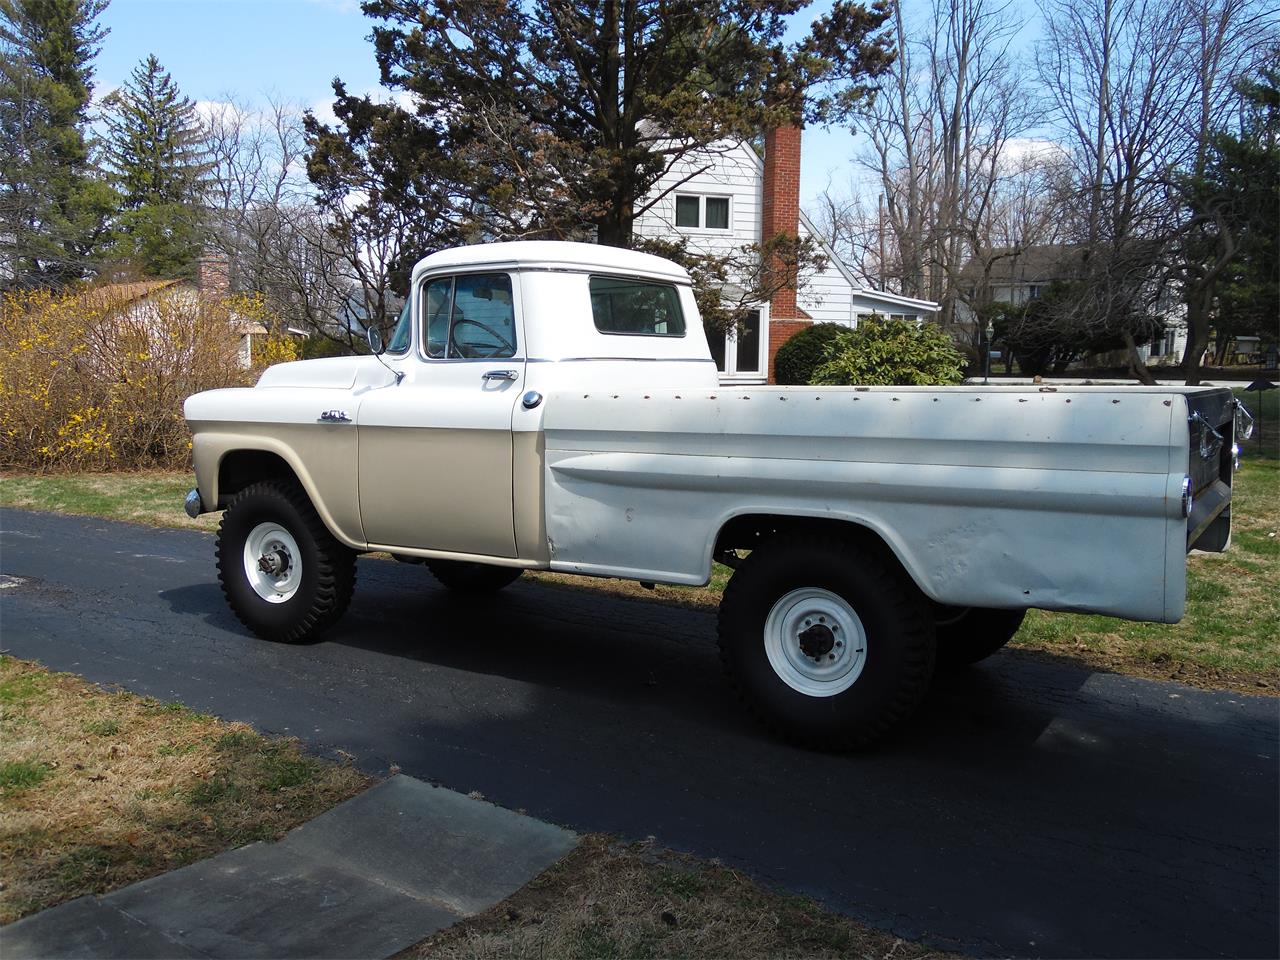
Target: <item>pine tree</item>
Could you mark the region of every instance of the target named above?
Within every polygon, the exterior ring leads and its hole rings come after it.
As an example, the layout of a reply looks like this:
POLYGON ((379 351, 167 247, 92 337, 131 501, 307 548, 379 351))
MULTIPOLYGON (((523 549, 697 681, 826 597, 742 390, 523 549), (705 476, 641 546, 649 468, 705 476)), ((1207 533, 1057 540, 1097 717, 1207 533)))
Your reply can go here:
MULTIPOLYGON (((460 3, 455 0, 364 0, 384 87, 411 96, 416 112, 349 94, 335 81, 337 130, 309 120, 310 174, 330 209, 346 203, 347 194, 370 195, 362 186, 385 163, 392 174, 378 201, 406 214, 417 204, 423 220, 483 236, 597 238, 601 243, 628 247, 647 192, 678 159, 724 139, 745 139, 772 125, 843 120, 893 59, 880 28, 888 16, 886 3, 836 0, 800 43, 785 42, 788 19, 806 6, 805 0, 543 0, 460 3), (388 162, 412 143, 417 145, 407 169, 388 162)), ((371 221, 384 213, 366 204, 371 221)))
POLYGON ((62 285, 91 274, 100 262, 107 224, 115 199, 110 187, 95 174, 86 132, 90 121, 93 62, 107 29, 96 23, 108 0, 0 0, 0 286, 62 285))
POLYGON ((203 201, 208 185, 209 165, 204 144, 203 130, 192 101, 183 95, 155 56, 151 54, 134 69, 128 82, 105 100, 107 137, 105 160, 121 198, 117 253, 153 276, 171 277, 190 273, 200 252, 203 229, 203 201))

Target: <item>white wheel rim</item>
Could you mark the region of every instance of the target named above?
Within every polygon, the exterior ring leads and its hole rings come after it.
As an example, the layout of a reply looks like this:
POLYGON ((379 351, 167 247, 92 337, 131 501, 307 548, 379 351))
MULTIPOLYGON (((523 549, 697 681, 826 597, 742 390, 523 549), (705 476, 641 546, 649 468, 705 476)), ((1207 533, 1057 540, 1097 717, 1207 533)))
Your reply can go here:
POLYGON ((866 663, 867 639, 863 624, 851 606, 837 594, 818 588, 800 588, 787 593, 775 603, 765 622, 764 643, 769 662, 777 676, 791 688, 807 696, 828 697, 843 693, 857 681, 866 663))
POLYGON ((302 573, 301 555, 296 541, 290 532, 278 523, 264 522, 254 527, 245 540, 243 562, 246 580, 257 595, 272 603, 284 603, 295 595, 301 583, 302 573))

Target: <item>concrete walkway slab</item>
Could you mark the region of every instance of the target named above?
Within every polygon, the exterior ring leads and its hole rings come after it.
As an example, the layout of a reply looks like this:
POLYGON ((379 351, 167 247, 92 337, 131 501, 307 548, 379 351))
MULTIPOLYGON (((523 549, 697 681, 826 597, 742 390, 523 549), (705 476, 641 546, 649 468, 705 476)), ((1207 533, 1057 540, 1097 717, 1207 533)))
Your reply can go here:
POLYGON ((204 955, 186 947, 95 897, 86 896, 49 909, 25 919, 0 928, 0 956, 6 958, 100 958, 104 960, 156 960, 200 958, 204 955))
POLYGON ((96 898, 83 898, 14 923, 0 930, 0 950, 6 960, 29 957, 134 958, 386 957, 505 898, 574 848, 576 836, 568 831, 411 778, 398 775, 293 831, 278 843, 250 845, 96 898))
POLYGON ((573 847, 573 836, 560 828, 407 776, 398 776, 292 831, 280 846, 325 862, 342 862, 345 869, 392 886, 410 896, 432 902, 463 915, 471 915, 510 895, 573 847))

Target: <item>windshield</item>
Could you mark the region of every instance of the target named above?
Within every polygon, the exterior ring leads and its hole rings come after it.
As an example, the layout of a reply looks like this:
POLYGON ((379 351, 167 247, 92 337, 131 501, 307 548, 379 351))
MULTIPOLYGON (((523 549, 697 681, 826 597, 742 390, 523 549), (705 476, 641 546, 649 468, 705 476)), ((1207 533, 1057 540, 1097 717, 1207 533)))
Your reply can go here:
POLYGON ((393 354, 404 354, 410 349, 412 329, 411 320, 411 308, 412 302, 410 298, 404 304, 385 352, 393 354))

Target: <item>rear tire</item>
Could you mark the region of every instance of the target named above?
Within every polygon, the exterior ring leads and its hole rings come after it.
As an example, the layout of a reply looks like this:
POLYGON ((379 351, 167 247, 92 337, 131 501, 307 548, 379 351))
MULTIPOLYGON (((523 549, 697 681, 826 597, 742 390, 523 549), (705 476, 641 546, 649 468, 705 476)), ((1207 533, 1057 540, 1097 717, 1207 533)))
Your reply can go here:
POLYGON ((939 669, 952 670, 960 669, 985 659, 1003 647, 1018 631, 1027 613, 1025 609, 958 608, 937 606, 935 610, 935 626, 937 637, 937 664, 939 669))
POLYGON ((349 604, 355 585, 355 552, 335 539, 322 522, 304 492, 292 481, 270 480, 251 485, 238 493, 224 513, 217 535, 216 551, 219 580, 230 607, 244 625, 263 639, 292 643, 307 642, 339 619, 349 604))
POLYGON ((475 562, 440 560, 427 560, 426 564, 432 575, 440 584, 451 590, 463 593, 475 594, 495 592, 509 585, 521 576, 523 570, 519 568, 497 566, 475 562))
POLYGON ((927 602, 905 575, 877 552, 836 537, 782 536, 758 547, 742 562, 727 586, 718 616, 721 657, 730 679, 750 710, 768 725, 795 742, 812 748, 844 751, 866 747, 885 736, 915 710, 928 688, 935 658, 933 621, 927 602))

